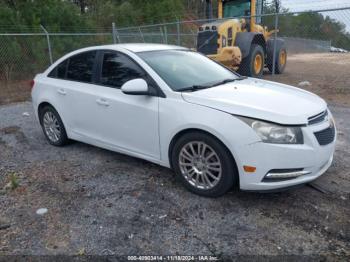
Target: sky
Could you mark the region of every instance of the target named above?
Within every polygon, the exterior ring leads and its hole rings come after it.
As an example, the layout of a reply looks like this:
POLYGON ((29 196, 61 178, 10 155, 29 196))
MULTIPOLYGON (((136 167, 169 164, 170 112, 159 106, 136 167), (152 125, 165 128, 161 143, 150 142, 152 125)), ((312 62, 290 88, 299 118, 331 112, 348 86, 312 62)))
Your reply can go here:
MULTIPOLYGON (((350 0, 281 0, 281 6, 290 10, 288 11, 294 12, 312 10, 319 10, 339 8, 348 7, 350 8, 350 0)), ((330 17, 343 23, 346 25, 346 30, 350 33, 350 9, 345 10, 328 12, 321 13, 326 16, 330 16, 330 17)))

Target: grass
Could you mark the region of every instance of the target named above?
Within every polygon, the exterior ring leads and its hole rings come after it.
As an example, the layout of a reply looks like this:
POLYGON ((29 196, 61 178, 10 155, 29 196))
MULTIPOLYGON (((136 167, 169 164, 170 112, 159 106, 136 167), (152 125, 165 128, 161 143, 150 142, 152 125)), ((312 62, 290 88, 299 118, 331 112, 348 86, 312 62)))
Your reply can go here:
POLYGON ((11 173, 10 175, 10 179, 9 184, 8 184, 10 189, 13 190, 14 190, 19 187, 19 183, 16 173, 11 173))

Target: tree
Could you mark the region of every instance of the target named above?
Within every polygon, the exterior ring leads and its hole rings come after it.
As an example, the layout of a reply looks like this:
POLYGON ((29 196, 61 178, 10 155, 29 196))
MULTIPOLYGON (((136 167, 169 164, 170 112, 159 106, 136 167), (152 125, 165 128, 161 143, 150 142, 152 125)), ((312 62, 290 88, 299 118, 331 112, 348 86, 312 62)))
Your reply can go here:
MULTIPOLYGON (((350 50, 350 34, 346 30, 346 25, 321 13, 311 12, 296 14, 288 13, 287 9, 280 7, 280 14, 278 20, 278 27, 279 31, 278 35, 284 37, 294 37, 319 40, 331 40, 333 46, 334 46, 350 50)), ((275 21, 275 15, 265 16, 262 23, 273 30, 275 21)), ((274 1, 272 5, 265 6, 265 14, 272 13, 276 10, 276 2, 274 1)))

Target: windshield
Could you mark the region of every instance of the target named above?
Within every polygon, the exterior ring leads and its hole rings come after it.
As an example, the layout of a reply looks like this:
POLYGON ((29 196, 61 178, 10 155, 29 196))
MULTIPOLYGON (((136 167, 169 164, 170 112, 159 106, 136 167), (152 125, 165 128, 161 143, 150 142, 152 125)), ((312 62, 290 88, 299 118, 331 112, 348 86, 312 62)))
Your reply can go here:
POLYGON ((224 16, 225 18, 230 17, 238 17, 250 15, 250 0, 240 0, 236 1, 233 1, 225 3, 224 4, 224 16))
POLYGON ((238 76, 223 66, 220 65, 203 55, 189 50, 164 50, 160 51, 152 51, 137 53, 174 91, 180 91, 193 86, 207 86, 229 79, 237 79, 238 76))

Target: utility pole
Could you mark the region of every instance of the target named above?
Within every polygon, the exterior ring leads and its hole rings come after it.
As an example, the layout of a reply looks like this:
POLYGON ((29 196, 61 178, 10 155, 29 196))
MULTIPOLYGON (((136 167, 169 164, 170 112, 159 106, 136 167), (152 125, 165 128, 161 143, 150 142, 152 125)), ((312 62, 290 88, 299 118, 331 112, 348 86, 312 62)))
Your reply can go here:
POLYGON ((205 6, 206 19, 212 19, 213 15, 212 8, 212 0, 206 0, 206 8, 205 6))
POLYGON ((280 12, 280 8, 281 4, 280 5, 280 0, 275 0, 275 9, 276 13, 279 13, 280 12))

